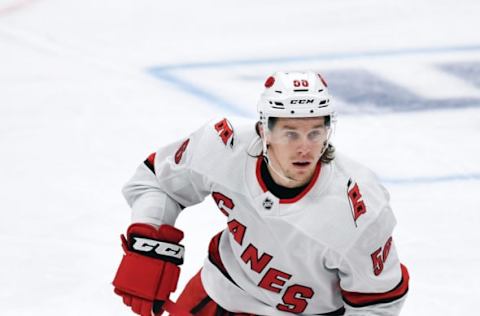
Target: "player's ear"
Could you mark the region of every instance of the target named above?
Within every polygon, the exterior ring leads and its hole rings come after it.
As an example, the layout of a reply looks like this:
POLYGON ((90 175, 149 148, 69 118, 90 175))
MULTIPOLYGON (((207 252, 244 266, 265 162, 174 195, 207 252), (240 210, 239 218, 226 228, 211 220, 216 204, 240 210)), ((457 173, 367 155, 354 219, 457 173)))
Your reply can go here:
POLYGON ((258 121, 255 126, 255 128, 257 135, 263 139, 265 134, 264 133, 263 124, 259 121, 258 121))
POLYGON ((265 136, 264 127, 263 129, 263 124, 260 123, 259 126, 260 137, 263 139, 265 136))
POLYGON ((267 144, 269 144, 269 136, 268 132, 266 135, 265 132, 264 127, 262 123, 258 122, 258 132, 261 138, 264 139, 266 137, 267 144))
MULTIPOLYGON (((257 134, 262 140, 265 139, 265 132, 263 124, 259 121, 258 121, 255 126, 256 132, 257 134)), ((266 140, 268 146, 270 142, 269 136, 270 136, 268 132, 266 135, 267 139, 266 140)))

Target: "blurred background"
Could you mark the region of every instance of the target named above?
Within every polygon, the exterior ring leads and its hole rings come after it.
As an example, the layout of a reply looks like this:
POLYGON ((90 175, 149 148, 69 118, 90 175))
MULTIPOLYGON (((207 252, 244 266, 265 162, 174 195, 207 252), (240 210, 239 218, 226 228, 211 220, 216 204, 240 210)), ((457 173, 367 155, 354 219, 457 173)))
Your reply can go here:
MULTIPOLYGON (((140 163, 161 145, 184 137, 213 117, 235 117, 252 123, 256 120, 255 107, 266 76, 277 70, 317 70, 325 76, 340 115, 333 141, 338 150, 374 169, 389 190, 398 222, 395 237, 400 256, 411 273, 410 293, 401 315, 462 315, 475 313, 480 287, 479 273, 480 173, 480 1, 429 0, 419 1, 368 0, 224 1, 208 0, 173 2, 146 0, 0 0, 0 244, 0 315, 133 315, 113 292, 111 283, 122 254, 119 236, 130 223, 130 211, 119 191, 140 163)), ((224 218, 209 197, 203 204, 184 211, 176 224, 186 232, 186 262, 183 267, 179 288, 201 267, 210 237, 224 227, 224 218)))

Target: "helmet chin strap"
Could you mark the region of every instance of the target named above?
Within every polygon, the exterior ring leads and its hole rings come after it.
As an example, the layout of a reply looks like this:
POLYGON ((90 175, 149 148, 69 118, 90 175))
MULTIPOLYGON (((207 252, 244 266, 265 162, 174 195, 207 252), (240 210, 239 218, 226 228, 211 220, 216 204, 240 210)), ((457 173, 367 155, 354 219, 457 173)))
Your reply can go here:
POLYGON ((252 155, 256 155, 255 151, 252 149, 257 146, 258 146, 258 142, 262 142, 262 155, 264 160, 273 172, 281 178, 289 183, 295 180, 284 175, 279 171, 271 164, 270 159, 268 153, 266 142, 264 138, 264 137, 253 139, 249 146, 247 150, 248 153, 252 152, 252 155))
POLYGON ((264 160, 267 164, 268 167, 279 177, 288 183, 295 181, 294 179, 288 177, 281 172, 276 169, 271 162, 271 160, 268 153, 268 148, 266 139, 267 137, 266 135, 267 131, 266 131, 268 124, 268 118, 264 118, 264 120, 262 120, 262 124, 264 129, 264 133, 262 139, 262 151, 264 160))
POLYGON ((278 171, 273 165, 270 161, 270 159, 268 156, 268 152, 264 152, 264 160, 267 164, 270 169, 278 176, 288 183, 295 181, 295 179, 290 178, 283 174, 283 172, 278 171))

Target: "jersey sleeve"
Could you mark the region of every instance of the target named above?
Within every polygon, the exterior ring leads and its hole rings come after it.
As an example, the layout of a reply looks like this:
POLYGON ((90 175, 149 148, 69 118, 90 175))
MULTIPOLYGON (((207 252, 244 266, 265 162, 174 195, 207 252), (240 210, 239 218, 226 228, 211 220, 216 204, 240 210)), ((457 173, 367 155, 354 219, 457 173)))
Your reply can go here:
POLYGON ((379 185, 374 188, 375 194, 373 203, 368 204, 369 195, 367 191, 365 202, 367 208, 378 208, 372 211, 376 216, 362 228, 359 236, 347 250, 341 262, 339 270, 341 293, 347 309, 346 315, 398 315, 408 290, 409 276, 406 267, 400 263, 392 235, 396 220, 388 202, 388 194, 384 188, 379 185))
POLYGON ((205 152, 209 149, 203 148, 205 129, 209 128, 207 124, 186 138, 163 147, 153 153, 142 163, 138 167, 134 175, 124 186, 122 192, 132 210, 132 222, 140 222, 156 225, 167 224, 174 225, 176 219, 183 208, 200 203, 210 192, 210 184, 207 177, 195 171, 192 166, 197 155, 205 157, 205 152))

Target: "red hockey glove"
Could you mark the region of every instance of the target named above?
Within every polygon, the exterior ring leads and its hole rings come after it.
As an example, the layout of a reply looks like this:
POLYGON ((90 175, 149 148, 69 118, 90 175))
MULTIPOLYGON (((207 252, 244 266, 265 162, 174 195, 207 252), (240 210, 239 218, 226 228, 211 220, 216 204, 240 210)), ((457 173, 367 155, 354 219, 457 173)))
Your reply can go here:
POLYGON ((134 312, 143 316, 151 316, 152 310, 156 316, 163 313, 162 305, 176 289, 180 271, 179 265, 183 264, 184 247, 178 243, 183 239, 183 232, 170 225, 162 225, 158 229, 148 224, 132 224, 127 231, 127 239, 122 235, 122 245, 125 252, 113 282, 114 292, 122 297, 125 304, 131 307, 134 312))

